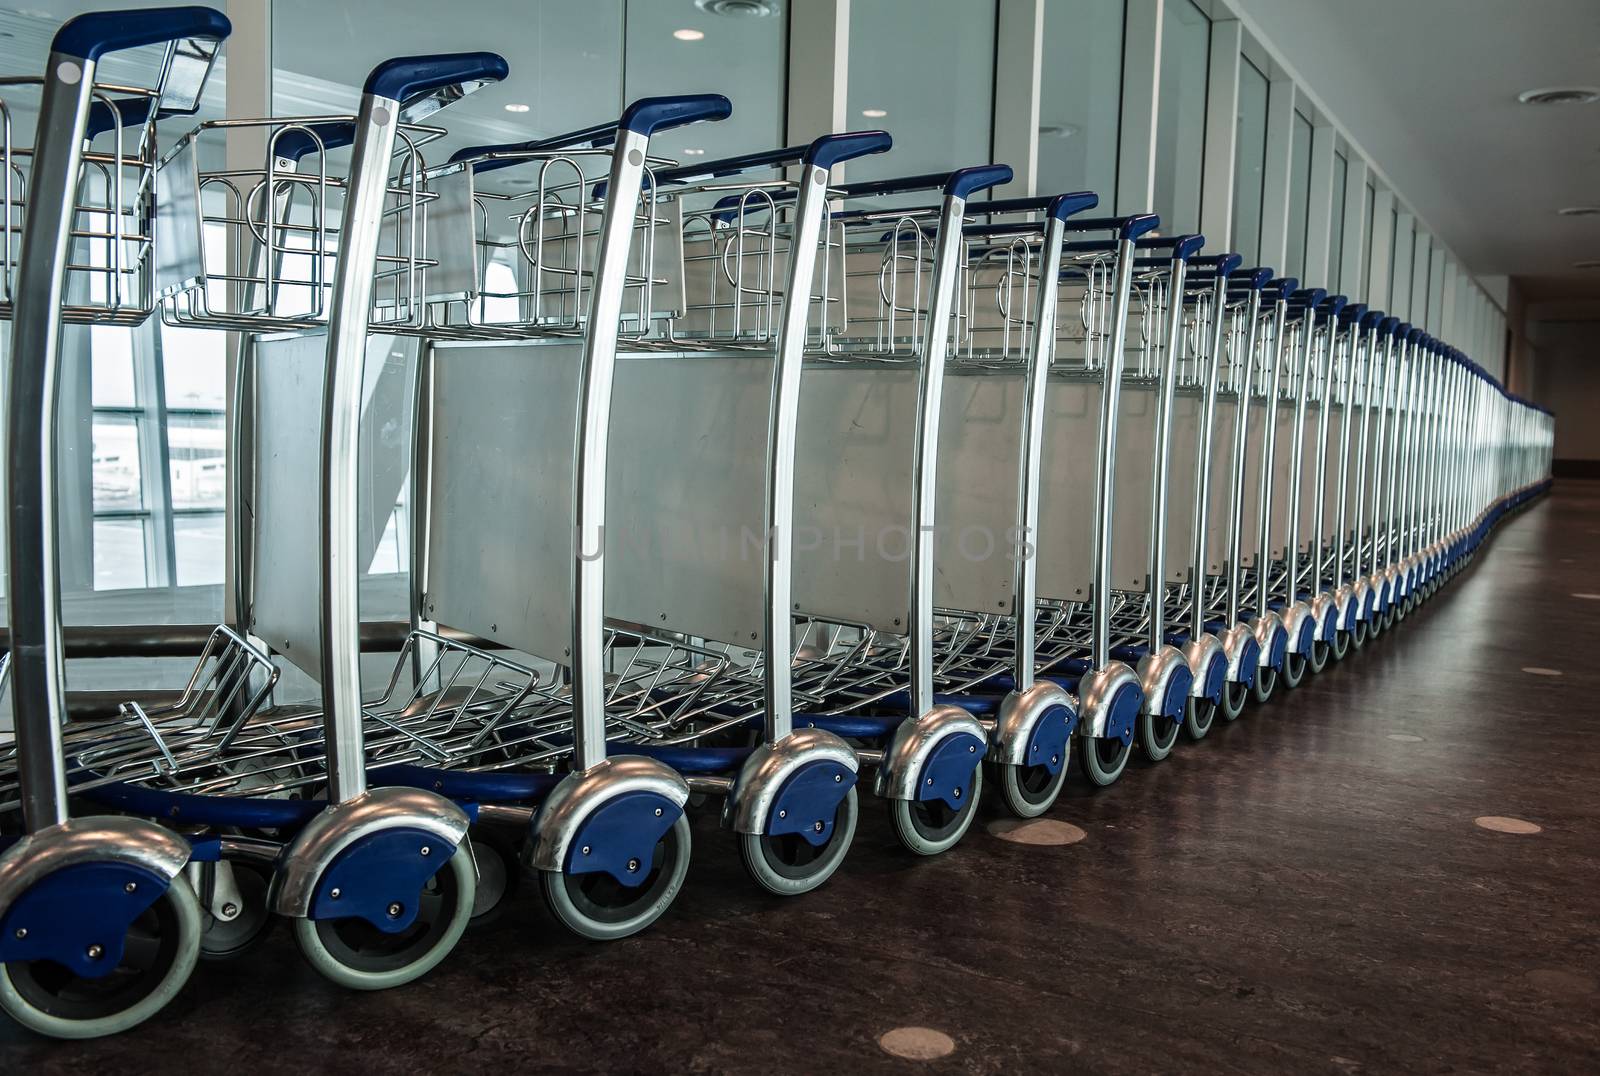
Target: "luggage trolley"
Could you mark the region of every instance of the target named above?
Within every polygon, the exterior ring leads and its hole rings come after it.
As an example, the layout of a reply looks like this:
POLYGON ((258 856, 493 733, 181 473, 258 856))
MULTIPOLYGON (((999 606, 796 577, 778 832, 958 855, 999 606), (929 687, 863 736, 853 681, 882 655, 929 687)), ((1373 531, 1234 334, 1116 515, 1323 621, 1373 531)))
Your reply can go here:
MULTIPOLYGON (((251 609, 251 627, 322 684, 321 711, 263 709, 276 672, 265 652, 228 627, 214 632, 180 701, 155 712, 127 703, 120 719, 70 736, 72 791, 104 806, 167 821, 214 844, 222 865, 202 869, 197 877, 213 923, 200 945, 220 955, 243 946, 270 921, 267 909, 292 919, 296 942, 315 969, 344 986, 374 990, 410 981, 435 966, 455 946, 472 910, 477 876, 466 840, 470 812, 430 792, 398 787, 368 788, 365 768, 357 609, 357 445, 369 322, 400 323, 416 319, 422 194, 417 143, 438 132, 415 122, 506 73, 505 61, 489 52, 392 60, 375 68, 365 84, 358 116, 339 118, 353 146, 348 174, 335 182, 321 171, 314 181, 318 196, 339 192, 338 226, 320 218, 306 260, 333 268, 327 278, 310 277, 323 306, 295 322, 326 330, 253 342, 261 432, 288 436, 257 475, 260 513, 254 547, 261 599, 251 609), (379 255, 385 233, 399 244, 397 254, 379 255)), ((258 330, 270 322, 238 304, 251 301, 249 287, 227 290, 208 277, 201 229, 208 220, 249 229, 251 202, 265 214, 281 201, 270 164, 252 198, 207 210, 192 136, 181 141, 158 167, 155 234, 157 288, 165 317, 179 324, 258 330)), ((287 127, 314 139, 310 125, 283 120, 268 144, 287 127)), ((280 223, 264 216, 253 221, 271 231, 280 223)))
POLYGON ((844 226, 842 328, 810 353, 803 376, 795 468, 795 528, 816 540, 795 545, 794 609, 801 618, 793 678, 796 693, 815 701, 796 723, 830 731, 854 743, 859 761, 875 767, 874 790, 887 803, 896 836, 909 851, 931 856, 958 843, 975 817, 988 731, 973 713, 934 693, 941 645, 935 593, 936 500, 940 486, 938 449, 947 354, 971 318, 962 279, 971 271, 963 228, 969 197, 1011 178, 1010 168, 993 164, 941 174, 845 185, 845 207, 833 218, 844 226), (937 206, 888 207, 881 198, 941 192, 937 206))
POLYGON ((1401 444, 1405 436, 1405 413, 1410 401, 1409 365, 1414 330, 1407 322, 1394 325, 1386 347, 1386 370, 1378 461, 1375 469, 1380 485, 1374 499, 1374 520, 1369 585, 1374 595, 1375 626, 1385 632, 1395 624, 1399 609, 1398 572, 1395 553, 1397 528, 1396 513, 1400 475, 1401 444))
MULTIPOLYGON (((1135 371, 1166 370, 1175 360, 1176 315, 1161 317, 1179 303, 1170 292, 1173 261, 1178 262, 1179 295, 1183 266, 1196 243, 1170 240, 1169 256, 1140 268, 1137 241, 1160 224, 1154 215, 1076 221, 1075 229, 1092 233, 1067 245, 1054 295, 1058 306, 1054 358, 1045 387, 1045 424, 1039 463, 1041 478, 1037 552, 1036 672, 1076 694, 1080 768, 1093 785, 1111 785, 1125 769, 1145 705, 1140 673, 1126 662, 1139 660, 1151 617, 1148 590, 1135 598, 1114 588, 1113 579, 1144 577, 1149 565, 1149 547, 1135 545, 1128 565, 1118 559, 1118 533, 1132 531, 1135 541, 1149 541, 1154 500, 1143 476, 1121 482, 1140 493, 1117 528, 1120 494, 1117 476, 1124 384, 1130 346, 1138 348, 1135 371), (1138 313, 1133 308, 1135 281, 1144 274, 1138 313), (1129 345, 1130 323, 1139 327, 1138 344, 1129 345)), ((1163 642, 1144 667, 1158 691, 1149 707, 1165 722, 1181 715, 1189 684, 1183 657, 1163 642)), ((1151 408, 1145 443, 1154 469, 1157 430, 1152 405, 1162 394, 1150 390, 1139 403, 1151 408)), ((1170 746, 1169 730, 1152 720, 1149 730, 1170 746)))
POLYGON ((1260 648, 1261 663, 1251 690, 1256 700, 1262 703, 1269 701, 1286 671, 1291 643, 1283 610, 1271 600, 1272 546, 1275 508, 1282 506, 1273 495, 1285 370, 1295 359, 1299 309, 1291 321, 1291 301, 1299 282, 1291 278, 1270 281, 1264 293, 1264 314, 1257 338, 1258 350, 1239 396, 1243 423, 1233 429, 1245 449, 1241 495, 1247 499, 1240 519, 1238 561, 1240 600, 1250 610, 1244 615, 1260 648))
POLYGON ((1348 301, 1342 296, 1326 296, 1316 304, 1317 317, 1309 326, 1312 352, 1307 384, 1300 481, 1306 492, 1301 500, 1300 526, 1305 537, 1296 590, 1310 606, 1313 625, 1313 641, 1307 663, 1310 672, 1322 672, 1330 659, 1338 625, 1338 613, 1326 555, 1333 536, 1334 519, 1330 510, 1333 479, 1329 468, 1335 404, 1336 355, 1343 339, 1341 314, 1348 301))
POLYGON ((1351 602, 1355 619, 1351 641, 1358 650, 1374 635, 1376 595, 1370 584, 1370 559, 1375 542, 1374 509, 1380 485, 1380 472, 1377 466, 1384 411, 1383 398, 1387 388, 1388 360, 1398 319, 1370 310, 1363 319, 1364 330, 1357 356, 1354 387, 1360 415, 1356 426, 1350 498, 1353 503, 1348 552, 1351 602))
POLYGON ((1173 623, 1186 626, 1170 632, 1168 641, 1181 647, 1194 678, 1183 724, 1191 739, 1200 740, 1210 732, 1225 688, 1230 658, 1220 638, 1208 626, 1207 593, 1208 521, 1214 453, 1214 421, 1223 337, 1230 315, 1229 279, 1242 262, 1236 253, 1191 258, 1185 280, 1186 331, 1182 335, 1173 408, 1173 452, 1179 462, 1169 471, 1168 560, 1184 567, 1177 583, 1167 586, 1167 598, 1173 623))
POLYGON ((1355 416, 1360 409, 1358 369, 1365 343, 1366 329, 1371 321, 1365 304, 1347 304, 1340 308, 1324 408, 1330 413, 1330 432, 1324 448, 1331 458, 1332 477, 1324 486, 1324 520, 1332 527, 1324 539, 1321 560, 1324 588, 1330 591, 1334 631, 1329 651, 1334 660, 1342 660, 1350 652, 1357 613, 1350 581, 1350 536, 1352 491, 1355 483, 1353 462, 1357 454, 1355 416), (1337 429, 1331 425, 1336 415, 1337 429))
POLYGON ((1269 290, 1270 268, 1237 269, 1228 279, 1226 308, 1213 315, 1225 318, 1213 366, 1215 373, 1209 430, 1215 448, 1206 463, 1211 471, 1206 481, 1206 574, 1203 581, 1206 627, 1220 639, 1229 662, 1219 712, 1226 721, 1240 717, 1264 666, 1271 666, 1272 654, 1244 616, 1244 531, 1246 516, 1249 417, 1248 406, 1258 355, 1270 344, 1277 317, 1277 289, 1269 290))
MULTIPOLYGON (((673 768, 689 791, 722 796, 724 822, 736 833, 745 869, 766 889, 781 896, 809 892, 833 874, 850 847, 857 819, 856 754, 840 737, 816 727, 794 728, 793 646, 794 475, 804 355, 839 330, 844 229, 828 219, 829 175, 835 164, 890 148, 883 131, 825 136, 808 145, 647 172, 646 205, 663 218, 647 273, 656 289, 615 361, 605 485, 606 734, 611 750, 673 768), (797 166, 799 178, 743 178, 797 166)), ((436 351, 427 418, 433 503, 429 559, 422 572, 426 616, 520 647, 537 632, 508 621, 516 609, 488 606, 481 587, 506 588, 506 579, 463 580, 479 566, 455 520, 495 519, 497 509, 477 501, 507 497, 500 483, 459 491, 479 450, 462 432, 504 413, 508 430, 530 393, 505 391, 508 370, 546 362, 564 376, 561 351, 520 347, 505 353, 449 346, 436 351)), ((484 800, 517 774, 503 766, 529 758, 507 747, 523 739, 547 758, 563 741, 529 722, 549 720, 537 710, 494 716, 468 737, 418 730, 438 750, 433 760, 484 772, 444 773, 411 767, 418 780, 434 779, 484 800)), ((488 167, 533 166, 544 177, 571 152, 549 146, 509 147, 458 153, 462 185, 488 167)), ((506 520, 511 561, 527 540, 527 516, 558 515, 535 475, 506 520)), ((540 564, 515 575, 511 604, 551 610, 540 564)), ((521 246, 538 254, 528 273, 553 271, 556 251, 547 237, 521 246)), ((509 442, 496 469, 522 462, 527 446, 509 442)), ((639 883, 619 864, 613 880, 635 890, 639 883)), ((536 288, 526 299, 548 305, 553 296, 536 288)), ((459 203, 485 205, 468 186, 459 203)), ((595 187, 602 194, 619 189, 606 179, 595 187)), ((614 754, 606 765, 630 765, 614 754)))
POLYGON ((1318 342, 1318 308, 1326 296, 1322 289, 1297 290, 1289 298, 1282 345, 1278 350, 1278 367, 1267 379, 1265 399, 1260 403, 1262 448, 1256 477, 1260 488, 1252 574, 1257 618, 1270 611, 1279 616, 1286 653, 1277 677, 1287 689, 1300 685, 1310 665, 1316 627, 1312 606, 1302 588, 1302 514, 1307 503, 1305 467, 1305 431, 1318 342))
POLYGON ((21 1025, 52 1037, 87 1038, 129 1029, 158 1012, 185 984, 199 955, 200 909, 183 871, 192 861, 215 857, 215 847, 136 818, 72 818, 69 801, 55 489, 56 410, 61 322, 139 324, 150 312, 147 219, 158 105, 191 113, 229 23, 216 10, 191 8, 85 14, 69 20, 55 33, 42 79, 6 79, 4 88, 42 85, 34 147, 13 146, 7 111, 5 156, 3 313, 13 321, 7 424, 10 655, 16 734, 11 756, 23 831, 0 852, 0 1006, 21 1025), (110 52, 166 45, 154 89, 96 84, 99 62, 110 52), (110 150, 92 147, 94 136, 109 133, 115 141, 110 150), (125 131, 138 131, 138 150, 126 153, 125 131), (12 235, 20 233, 20 249, 12 261, 12 235))

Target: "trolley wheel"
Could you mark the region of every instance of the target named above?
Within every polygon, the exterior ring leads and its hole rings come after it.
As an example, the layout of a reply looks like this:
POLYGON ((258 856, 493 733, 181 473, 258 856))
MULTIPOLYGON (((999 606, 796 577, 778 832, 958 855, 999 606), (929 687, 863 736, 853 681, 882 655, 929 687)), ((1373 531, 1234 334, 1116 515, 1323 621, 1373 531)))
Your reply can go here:
POLYGON ((0 966, 0 1008, 20 1025, 41 1034, 62 1039, 90 1039, 127 1031, 159 1012, 183 987, 198 962, 203 922, 200 904, 184 877, 175 877, 161 897, 132 923, 125 938, 122 962, 110 973, 98 978, 82 978, 52 960, 14 961, 0 966))
POLYGON ((1334 639, 1331 645, 1331 653, 1334 661, 1343 661, 1350 651, 1351 647, 1351 637, 1349 631, 1342 630, 1336 630, 1334 639))
POLYGON ((220 919, 208 908, 202 910, 202 932, 200 940, 200 957, 208 961, 225 961, 238 956, 252 948, 270 931, 276 920, 267 901, 273 872, 269 866, 252 860, 224 859, 214 867, 226 866, 231 869, 234 885, 242 898, 237 913, 231 920, 220 919))
POLYGON ((1079 753, 1080 767, 1086 779, 1096 787, 1106 787, 1117 781, 1125 769, 1132 752, 1132 741, 1125 744, 1119 739, 1097 737, 1089 740, 1079 753))
POLYGON ((1231 681, 1225 681, 1220 713, 1224 720, 1230 722, 1237 720, 1242 714, 1251 694, 1251 686, 1231 681))
POLYGON ((1251 688, 1251 693, 1258 703, 1264 704, 1271 699, 1276 689, 1279 677, 1277 668, 1270 666, 1259 667, 1256 676, 1251 688))
POLYGON ((953 809, 942 800, 889 800, 890 818, 897 838, 906 849, 919 855, 929 856, 944 853, 960 841, 974 820, 982 789, 982 764, 974 766, 971 786, 964 792, 960 809, 953 809))
POLYGON ((499 919, 519 890, 522 876, 522 867, 516 844, 501 827, 479 826, 471 834, 471 849, 477 870, 477 884, 470 920, 473 925, 486 925, 499 919))
POLYGON ((1184 726, 1192 740, 1201 740, 1209 733, 1215 721, 1218 710, 1218 703, 1206 698, 1198 698, 1191 696, 1186 703, 1184 726))
POLYGON ((1326 668, 1331 656, 1331 646, 1327 641, 1318 639, 1313 641, 1311 652, 1308 661, 1309 670, 1314 673, 1320 673, 1326 668))
POLYGON ((1295 689, 1303 682, 1309 667, 1309 660, 1306 654, 1286 654, 1281 679, 1284 687, 1291 690, 1295 689))
POLYGON ((1146 714, 1140 716, 1137 733, 1137 739, 1142 753, 1147 762, 1153 763, 1163 761, 1171 754, 1177 742, 1182 723, 1162 715, 1153 715, 1146 714))
POLYGON ((1361 650, 1367 642, 1370 635, 1368 622, 1362 619, 1357 621, 1355 627, 1350 634, 1350 645, 1355 650, 1361 650))
POLYGON ((1032 818, 1041 816, 1052 807, 1064 787, 1068 772, 1072 741, 1069 736, 1065 741, 1064 755, 1054 775, 1044 766, 993 764, 992 776, 996 779, 1002 804, 1009 813, 1018 818, 1032 818))
POLYGON ((296 918, 291 921, 294 941, 313 968, 335 984, 357 990, 382 990, 411 982, 437 966, 455 947, 471 918, 476 894, 476 872, 469 842, 464 838, 461 845, 420 890, 417 919, 406 930, 391 935, 358 918, 324 919, 296 918))
POLYGON ((1382 630, 1386 632, 1393 628, 1398 618, 1395 606, 1391 605, 1384 613, 1380 621, 1382 630))
POLYGON ((769 835, 765 834, 737 834, 740 859, 750 877, 767 891, 778 896, 795 896, 812 891, 827 881, 843 861, 852 844, 859 813, 857 789, 852 786, 836 809, 833 828, 828 840, 822 846, 815 846, 798 834, 769 835))
POLYGON ((552 914, 571 932, 591 940, 607 941, 623 938, 643 930, 662 916, 676 898, 688 870, 692 838, 687 816, 682 813, 653 848, 649 872, 641 885, 628 888, 604 872, 570 874, 563 871, 539 871, 541 891, 552 914))

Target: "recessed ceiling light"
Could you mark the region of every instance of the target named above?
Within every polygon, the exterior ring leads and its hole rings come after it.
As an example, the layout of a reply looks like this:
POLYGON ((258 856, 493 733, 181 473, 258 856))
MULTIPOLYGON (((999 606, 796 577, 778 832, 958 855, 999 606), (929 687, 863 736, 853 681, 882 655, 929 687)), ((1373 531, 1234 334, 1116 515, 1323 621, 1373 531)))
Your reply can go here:
POLYGON ((695 0, 696 6, 707 13, 720 16, 741 18, 750 17, 768 17, 778 13, 779 5, 773 0, 695 0))
POLYGON ((681 152, 687 156, 699 156, 704 155, 706 151, 702 148, 686 148, 681 152))
POLYGON ((504 109, 509 112, 516 113, 525 113, 530 110, 530 106, 523 103, 509 103, 504 105, 504 109))
POLYGON ((672 36, 678 40, 686 42, 693 42, 702 40, 705 36, 704 32, 696 29, 686 28, 674 30, 672 36))
POLYGON ((1593 87, 1551 87, 1527 91, 1519 95, 1518 99, 1521 103, 1536 104, 1582 104, 1600 101, 1600 90, 1593 87))
POLYGON ((879 108, 868 108, 862 110, 862 116, 869 118, 882 118, 888 115, 886 110, 879 108))
POLYGON ((1594 259, 1576 261, 1572 263, 1574 268, 1587 270, 1600 269, 1600 260, 1594 259))
POLYGON ((1561 208, 1557 211, 1558 215, 1565 216, 1579 216, 1600 215, 1600 205, 1585 205, 1583 206, 1574 206, 1561 208))

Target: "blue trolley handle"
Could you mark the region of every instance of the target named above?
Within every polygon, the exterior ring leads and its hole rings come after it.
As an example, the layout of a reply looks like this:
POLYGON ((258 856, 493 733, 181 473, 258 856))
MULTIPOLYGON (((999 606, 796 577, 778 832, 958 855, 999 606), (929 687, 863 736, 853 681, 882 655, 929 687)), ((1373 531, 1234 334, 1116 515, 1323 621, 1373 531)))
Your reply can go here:
POLYGON ((394 58, 381 63, 371 71, 363 87, 363 95, 395 101, 399 107, 399 121, 403 123, 417 122, 487 84, 500 81, 509 75, 509 67, 503 57, 491 52, 467 52, 394 58))
MULTIPOLYGON (((770 171, 795 165, 821 168, 829 172, 835 165, 864 156, 885 152, 892 147, 892 136, 880 130, 825 135, 807 144, 756 152, 712 161, 674 167, 656 172, 645 179, 658 189, 666 185, 685 184, 761 171, 770 171)), ((594 197, 604 198, 605 184, 603 180, 595 185, 594 197)), ((775 201, 794 198, 792 191, 774 193, 775 201)))
POLYGON ((839 189, 842 196, 852 198, 940 190, 946 195, 968 199, 975 193, 1011 181, 1014 174, 1010 166, 992 164, 964 168, 949 172, 924 174, 915 176, 850 184, 839 189))
MULTIPOLYGON (((732 104, 724 95, 700 94, 669 97, 645 98, 633 103, 619 120, 583 128, 564 134, 521 142, 464 148, 451 156, 449 164, 492 154, 527 154, 562 150, 603 148, 615 142, 619 130, 625 129, 648 135, 659 129, 663 130, 696 122, 722 120, 732 114, 732 104)), ((488 171, 519 162, 515 156, 478 162, 474 167, 475 172, 488 171)))
POLYGON ((350 121, 331 121, 322 123, 291 127, 281 130, 270 147, 274 157, 297 163, 306 156, 313 153, 321 153, 351 145, 355 137, 355 124, 350 121))
POLYGON ((191 39, 224 40, 231 32, 231 22, 221 12, 203 6, 187 6, 88 13, 71 19, 59 29, 52 43, 52 53, 95 63, 107 53, 155 44, 191 39))

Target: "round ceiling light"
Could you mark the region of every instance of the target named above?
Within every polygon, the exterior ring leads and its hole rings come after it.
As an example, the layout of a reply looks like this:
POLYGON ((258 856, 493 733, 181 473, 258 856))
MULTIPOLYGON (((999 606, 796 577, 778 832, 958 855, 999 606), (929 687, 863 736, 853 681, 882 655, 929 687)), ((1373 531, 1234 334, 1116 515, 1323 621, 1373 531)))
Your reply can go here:
POLYGON ((879 108, 868 108, 862 110, 863 117, 876 119, 885 117, 889 114, 886 110, 879 108))
POLYGON ((705 36, 704 32, 696 29, 684 28, 675 30, 672 35, 676 40, 687 42, 693 42, 702 40, 705 36))
POLYGON ((708 14, 738 18, 762 18, 777 15, 780 6, 773 0, 695 0, 697 7, 708 14))
POLYGON ((1593 87, 1553 87, 1526 91, 1518 96, 1519 102, 1527 104, 1584 104, 1600 101, 1600 90, 1593 87))

